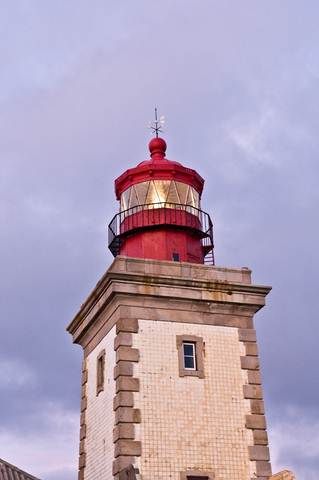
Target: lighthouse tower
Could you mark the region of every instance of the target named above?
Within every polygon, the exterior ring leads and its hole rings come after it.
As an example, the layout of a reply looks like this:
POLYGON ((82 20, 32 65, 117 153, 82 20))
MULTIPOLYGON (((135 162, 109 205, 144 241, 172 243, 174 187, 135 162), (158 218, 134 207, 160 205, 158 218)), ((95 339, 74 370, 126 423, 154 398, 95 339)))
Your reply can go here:
POLYGON ((79 474, 79 480, 141 479, 147 480, 267 480, 271 473, 254 319, 254 314, 263 306, 270 287, 251 284, 251 270, 219 267, 214 265, 212 223, 209 215, 200 208, 204 181, 196 171, 166 157, 166 142, 157 136, 149 144, 150 158, 125 172, 115 180, 115 192, 121 208, 109 223, 109 247, 115 259, 82 306, 68 328, 75 343, 82 345, 83 353, 79 474))

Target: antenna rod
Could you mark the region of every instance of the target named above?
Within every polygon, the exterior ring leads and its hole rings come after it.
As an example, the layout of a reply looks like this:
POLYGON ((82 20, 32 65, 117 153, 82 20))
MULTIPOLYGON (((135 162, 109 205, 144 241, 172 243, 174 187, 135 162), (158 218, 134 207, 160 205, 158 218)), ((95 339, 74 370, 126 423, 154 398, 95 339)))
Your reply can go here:
POLYGON ((163 132, 162 127, 163 126, 165 122, 165 118, 164 116, 160 116, 158 119, 158 111, 157 107, 154 108, 155 116, 155 121, 151 122, 150 121, 149 127, 156 136, 157 139, 159 135, 159 132, 163 132))
POLYGON ((157 139, 158 137, 158 129, 159 131, 158 124, 157 109, 157 107, 155 107, 155 131, 157 139))

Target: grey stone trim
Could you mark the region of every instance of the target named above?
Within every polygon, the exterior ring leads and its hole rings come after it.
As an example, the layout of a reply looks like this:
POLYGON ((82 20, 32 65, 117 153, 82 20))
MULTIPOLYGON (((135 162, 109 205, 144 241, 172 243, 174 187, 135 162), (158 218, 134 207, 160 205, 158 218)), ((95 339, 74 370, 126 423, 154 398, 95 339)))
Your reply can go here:
POLYGON ((135 439, 135 429, 134 425, 141 422, 141 414, 139 409, 134 408, 134 396, 133 392, 139 392, 139 379, 134 377, 134 363, 139 362, 139 350, 132 347, 133 343, 133 334, 138 334, 138 322, 136 318, 120 318, 116 325, 116 336, 114 342, 114 349, 116 353, 116 364, 114 368, 114 378, 116 382, 116 394, 113 400, 113 408, 115 416, 115 423, 113 431, 114 452, 113 473, 115 479, 119 479, 124 469, 131 468, 135 461, 136 457, 141 455, 141 442, 135 439))
POLYGON ((257 461, 269 461, 270 457, 269 453, 269 449, 267 446, 263 446, 257 445, 259 446, 250 446, 249 449, 250 460, 257 461))
MULTIPOLYGON (((171 262, 129 258, 118 256, 92 292, 68 327, 68 331, 73 335, 73 340, 85 347, 98 332, 109 319, 114 325, 122 315, 115 319, 111 319, 120 305, 121 299, 125 298, 125 304, 140 304, 142 300, 145 307, 149 306, 156 308, 156 302, 161 304, 161 309, 164 303, 184 302, 187 310, 193 310, 206 311, 207 314, 216 313, 231 309, 233 318, 238 312, 251 319, 252 315, 264 306, 266 296, 271 288, 267 286, 251 285, 250 271, 246 269, 230 269, 177 262, 171 262), (190 303, 193 308, 189 308, 190 303)), ((243 326, 243 321, 232 326, 249 329, 252 325, 243 326)))
POLYGON ((113 475, 115 476, 127 468, 134 464, 135 460, 135 456, 119 456, 114 460, 112 469, 113 471, 113 475))
POLYGON ((246 428, 252 430, 253 434, 253 444, 248 447, 249 458, 251 462, 255 462, 256 468, 255 475, 256 479, 268 480, 271 473, 270 459, 268 445, 268 439, 266 429, 266 422, 260 373, 259 368, 259 362, 256 333, 254 329, 238 329, 239 340, 244 345, 246 355, 240 357, 241 368, 246 372, 248 383, 243 386, 243 397, 250 400, 250 413, 245 416, 245 424, 246 428))
POLYGON ((266 423, 265 416, 263 415, 252 414, 250 415, 246 415, 246 428, 251 429, 258 429, 265 430, 266 428, 266 423))
POLYGON ((82 369, 81 386, 82 384, 81 393, 81 404, 80 427, 80 433, 79 456, 79 461, 78 480, 84 480, 84 471, 86 464, 86 453, 85 449, 86 429, 86 420, 87 398, 86 393, 88 377, 88 373, 87 369, 86 360, 84 359, 82 363, 82 369))
POLYGON ((268 444, 268 438, 267 431, 265 430, 253 430, 253 434, 254 442, 255 445, 263 445, 267 446, 268 444))
POLYGON ((272 475, 271 464, 267 461, 256 461, 256 473, 257 477, 259 476, 268 478, 272 475))

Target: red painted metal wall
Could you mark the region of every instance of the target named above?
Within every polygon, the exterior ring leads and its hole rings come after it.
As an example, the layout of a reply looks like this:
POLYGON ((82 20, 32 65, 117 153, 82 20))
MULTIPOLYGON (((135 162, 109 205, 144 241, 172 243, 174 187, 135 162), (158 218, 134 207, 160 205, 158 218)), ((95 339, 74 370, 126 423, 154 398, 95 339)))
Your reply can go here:
POLYGON ((173 260, 173 254, 178 254, 179 261, 195 263, 203 263, 203 251, 200 239, 190 232, 168 227, 162 227, 151 230, 147 230, 135 233, 124 239, 121 247, 120 254, 126 256, 132 257, 153 259, 162 260, 173 260))

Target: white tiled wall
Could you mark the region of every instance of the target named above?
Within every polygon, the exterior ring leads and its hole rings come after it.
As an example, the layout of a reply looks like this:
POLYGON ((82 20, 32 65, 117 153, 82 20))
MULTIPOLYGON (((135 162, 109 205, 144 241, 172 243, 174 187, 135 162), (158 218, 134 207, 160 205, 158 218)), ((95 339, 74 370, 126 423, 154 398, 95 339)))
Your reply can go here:
POLYGON ((87 435, 85 441, 86 461, 85 476, 85 480, 112 480, 112 463, 114 459, 113 429, 114 425, 113 399, 115 394, 115 382, 113 378, 113 370, 115 363, 114 341, 115 335, 115 326, 93 351, 88 355, 87 360, 88 377, 87 388, 87 406, 86 415, 87 435), (96 360, 99 354, 105 348, 105 376, 104 391, 100 392, 98 396, 96 394, 96 360))
POLYGON ((215 480, 250 480, 254 464, 249 461, 247 444, 252 444, 249 432, 245 429, 245 414, 249 413, 249 403, 243 399, 242 385, 245 380, 240 364, 240 356, 244 355, 243 346, 238 340, 238 332, 236 328, 169 322, 139 320, 139 334, 133 336, 135 347, 140 349, 140 362, 135 365, 135 376, 140 377, 140 392, 135 394, 135 407, 141 409, 142 423, 136 431, 139 438, 142 442, 142 457, 137 460, 143 480, 179 480, 180 472, 189 469, 215 472, 215 480), (205 355, 204 360, 205 378, 189 377, 178 377, 178 360, 176 344, 176 335, 191 334, 203 337, 205 344, 205 355))

